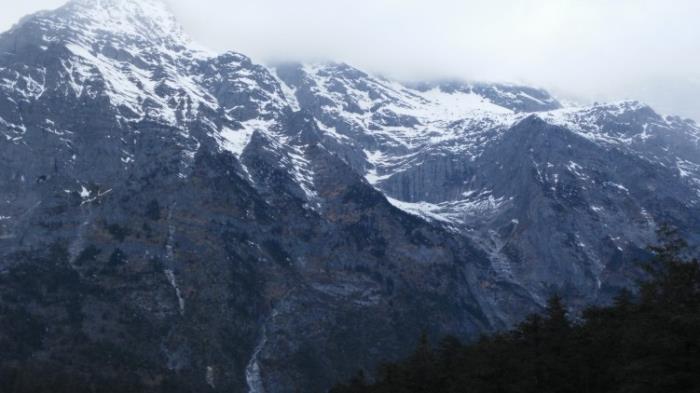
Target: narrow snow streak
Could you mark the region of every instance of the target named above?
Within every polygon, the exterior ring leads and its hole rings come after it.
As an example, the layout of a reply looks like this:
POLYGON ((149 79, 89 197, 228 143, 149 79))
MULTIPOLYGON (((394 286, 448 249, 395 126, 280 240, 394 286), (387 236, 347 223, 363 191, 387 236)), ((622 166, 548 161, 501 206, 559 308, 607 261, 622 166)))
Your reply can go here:
POLYGON ((259 359, 260 354, 267 342, 266 328, 263 326, 260 339, 246 368, 246 380, 249 393, 265 393, 265 391, 259 359))

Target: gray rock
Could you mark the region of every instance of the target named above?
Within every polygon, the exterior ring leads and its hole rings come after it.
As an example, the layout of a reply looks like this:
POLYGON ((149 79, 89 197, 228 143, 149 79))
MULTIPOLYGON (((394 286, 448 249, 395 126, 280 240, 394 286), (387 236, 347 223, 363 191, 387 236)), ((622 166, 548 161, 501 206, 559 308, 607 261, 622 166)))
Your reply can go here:
POLYGON ((526 87, 457 82, 406 84, 375 77, 344 64, 284 64, 268 69, 237 53, 213 54, 197 49, 157 1, 115 0, 76 0, 55 11, 30 16, 0 37, 0 305, 0 345, 5 349, 0 366, 38 362, 73 374, 88 369, 93 379, 128 378, 147 384, 170 378, 193 390, 273 392, 321 391, 361 369, 372 370, 380 361, 405 355, 423 329, 433 337, 450 333, 467 339, 512 325, 540 307, 549 294, 561 292, 574 307, 607 300, 636 277, 635 259, 642 256, 659 223, 672 222, 696 245, 699 239, 700 131, 695 123, 661 116, 639 102, 565 109, 546 92, 526 87))

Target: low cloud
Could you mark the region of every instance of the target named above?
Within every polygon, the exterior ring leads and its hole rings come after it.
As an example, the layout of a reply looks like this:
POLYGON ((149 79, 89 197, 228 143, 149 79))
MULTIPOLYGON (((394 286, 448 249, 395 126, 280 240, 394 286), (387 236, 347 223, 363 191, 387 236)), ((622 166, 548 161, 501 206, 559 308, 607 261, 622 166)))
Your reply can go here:
MULTIPOLYGON (((650 103, 663 113, 678 114, 700 120, 700 27, 697 21, 700 9, 698 0, 462 0, 257 0, 253 1, 223 0, 166 0, 185 27, 197 40, 214 49, 239 51, 263 62, 286 60, 331 60, 344 61, 370 71, 410 79, 446 77, 531 84, 549 89, 559 96, 585 102, 625 99, 637 99, 650 103)), ((15 18, 34 9, 54 7, 62 2, 46 0, 26 0, 20 5, 5 5, 2 27, 9 27, 8 17, 15 18)))

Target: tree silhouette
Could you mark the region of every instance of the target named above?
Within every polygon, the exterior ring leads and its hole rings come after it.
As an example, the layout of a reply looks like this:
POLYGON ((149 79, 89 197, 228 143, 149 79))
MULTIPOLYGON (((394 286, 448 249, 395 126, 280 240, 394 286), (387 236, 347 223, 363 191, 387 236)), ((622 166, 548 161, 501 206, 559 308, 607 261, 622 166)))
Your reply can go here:
POLYGON ((582 313, 576 323, 571 323, 563 299, 556 295, 550 298, 542 315, 532 315, 511 331, 487 337, 466 345, 453 337, 444 338, 435 350, 431 349, 424 333, 415 352, 405 361, 383 365, 375 382, 352 392, 393 393, 434 392, 461 393, 605 393, 700 392, 700 262, 690 257, 685 242, 670 227, 663 227, 658 234, 663 244, 649 248, 654 258, 644 264, 649 277, 639 284, 638 292, 622 291, 610 307, 590 307, 582 313))

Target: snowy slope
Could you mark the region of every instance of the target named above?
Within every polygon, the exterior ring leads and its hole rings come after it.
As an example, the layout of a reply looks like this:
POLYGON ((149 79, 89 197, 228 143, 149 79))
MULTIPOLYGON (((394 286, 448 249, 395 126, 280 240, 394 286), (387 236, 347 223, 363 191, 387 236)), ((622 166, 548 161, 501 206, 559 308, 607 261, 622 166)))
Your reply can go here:
MULTIPOLYGON (((143 346, 158 370, 189 370, 211 389, 281 391, 307 385, 318 370, 289 369, 300 354, 323 360, 325 382, 356 370, 335 370, 345 359, 323 359, 326 347, 351 348, 353 363, 373 368, 372 353, 395 353, 426 318, 420 310, 436 310, 434 334, 457 331, 467 336, 513 324, 521 314, 537 308, 553 292, 564 293, 573 308, 606 301, 635 280, 636 261, 662 222, 674 223, 693 244, 700 244, 700 127, 691 121, 660 115, 646 105, 634 101, 566 108, 546 91, 525 86, 454 81, 411 83, 387 79, 339 63, 262 65, 237 52, 215 53, 197 46, 184 32, 162 2, 155 0, 74 0, 60 9, 27 17, 0 38, 0 257, 14 258, 62 244, 67 249, 56 257, 70 273, 111 294, 80 309, 87 321, 82 327, 95 341, 132 339, 119 319, 105 328, 98 319, 114 308, 148 321, 145 333, 160 335, 154 347, 143 346)), ((63 316, 39 307, 47 319, 60 321, 63 316)), ((0 280, 11 266, 0 261, 0 280)))

